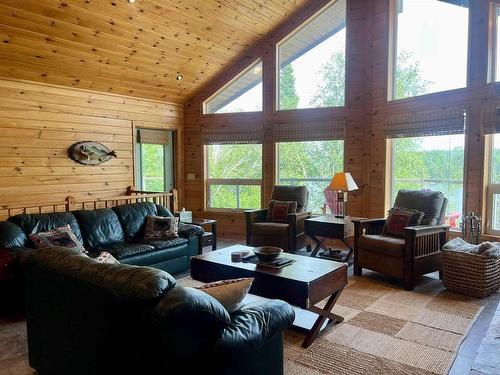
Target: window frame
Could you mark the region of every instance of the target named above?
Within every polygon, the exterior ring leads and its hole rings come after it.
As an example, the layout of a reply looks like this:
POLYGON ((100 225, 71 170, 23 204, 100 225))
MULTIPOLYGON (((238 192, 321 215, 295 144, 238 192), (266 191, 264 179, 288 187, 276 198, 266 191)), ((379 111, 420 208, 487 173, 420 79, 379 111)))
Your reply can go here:
MULTIPOLYGON (((386 176, 390 180, 386 182, 385 186, 388 190, 386 193, 386 203, 384 206, 386 211, 393 207, 394 199, 395 201, 394 188, 395 166, 396 159, 395 156, 395 139, 387 139, 386 154, 387 152, 387 163, 389 166, 389 170, 386 174, 386 176), (387 203, 387 199, 389 200, 387 203)), ((467 134, 464 133, 464 158, 463 167, 462 196, 462 207, 461 214, 464 215, 466 202, 465 198, 466 194, 466 166, 467 160, 466 156, 467 134)), ((455 232, 459 232, 462 230, 459 228, 451 228, 450 226, 450 231, 455 232)), ((424 138, 422 137, 407 137, 410 138, 424 138)))
MULTIPOLYGON (((387 93, 386 102, 394 102, 404 100, 409 100, 430 95, 434 95, 446 92, 451 92, 459 90, 466 90, 469 86, 469 76, 470 54, 471 32, 470 25, 471 19, 469 7, 468 21, 467 46, 466 79, 465 86, 446 90, 427 93, 411 97, 395 99, 396 85, 397 54, 398 42, 397 44, 398 28, 397 5, 399 0, 390 0, 389 8, 388 37, 388 50, 387 54, 388 58, 387 69, 387 93)), ((500 2, 496 4, 500 6, 500 2)))
MULTIPOLYGON (((282 44, 286 43, 289 39, 293 38, 296 33, 306 27, 318 17, 323 12, 328 8, 335 5, 338 0, 331 0, 301 24, 290 32, 290 33, 276 43, 275 48, 275 86, 274 111, 279 112, 309 110, 317 110, 337 108, 345 108, 347 104, 347 75, 349 62, 347 58, 347 53, 348 49, 347 42, 347 34, 346 34, 345 57, 345 69, 344 94, 344 106, 318 107, 287 109, 280 109, 280 74, 281 70, 280 65, 280 60, 279 49, 282 44)), ((348 26, 347 12, 346 14, 346 31, 348 26)))
MULTIPOLYGON (((164 192, 168 192, 168 186, 170 183, 167 171, 168 167, 172 167, 171 185, 174 190, 176 186, 175 145, 175 139, 176 135, 175 131, 169 130, 164 130, 171 133, 171 146, 167 145, 162 145, 163 151, 163 174, 164 192), (172 160, 170 160, 168 151, 171 147, 172 151, 172 160)), ((146 130, 150 130, 146 128, 134 128, 134 179, 135 185, 138 189, 143 190, 145 189, 143 182, 144 182, 143 175, 143 144, 149 144, 147 143, 138 142, 136 135, 137 131, 142 129, 146 130)), ((149 129, 153 131, 158 129, 149 129)))
POLYGON ((217 90, 204 100, 202 101, 201 106, 201 112, 202 116, 222 116, 233 115, 259 113, 263 113, 265 104, 264 95, 265 90, 264 83, 264 74, 265 66, 263 57, 259 57, 250 63, 236 75, 233 78, 226 82, 217 90), (236 81, 253 68, 260 63, 261 64, 262 88, 262 109, 255 111, 232 112, 224 113, 207 113, 207 103, 223 91, 229 86, 236 81))
POLYGON ((494 153, 494 138, 495 134, 485 136, 485 148, 487 151, 487 157, 485 158, 485 162, 486 166, 485 170, 487 174, 486 181, 486 218, 487 216, 486 224, 484 230, 486 234, 496 236, 500 236, 500 230, 493 229, 493 224, 494 220, 493 216, 494 212, 494 197, 496 194, 500 194, 500 183, 492 184, 492 173, 493 169, 494 153))
POLYGON ((500 47, 498 44, 499 40, 498 41, 497 29, 499 25, 497 13, 500 12, 500 2, 495 1, 491 1, 490 6, 490 28, 489 32, 488 65, 488 83, 500 82, 500 72, 496 72, 498 47, 500 47))
POLYGON ((261 168, 261 179, 244 179, 240 178, 226 179, 214 179, 209 177, 209 170, 208 145, 204 145, 203 155, 204 157, 204 189, 205 197, 204 210, 208 212, 242 212, 255 208, 234 208, 210 207, 210 186, 214 185, 237 186, 260 186, 260 208, 262 208, 263 200, 264 178, 264 143, 258 143, 261 147, 261 157, 262 161, 261 168))

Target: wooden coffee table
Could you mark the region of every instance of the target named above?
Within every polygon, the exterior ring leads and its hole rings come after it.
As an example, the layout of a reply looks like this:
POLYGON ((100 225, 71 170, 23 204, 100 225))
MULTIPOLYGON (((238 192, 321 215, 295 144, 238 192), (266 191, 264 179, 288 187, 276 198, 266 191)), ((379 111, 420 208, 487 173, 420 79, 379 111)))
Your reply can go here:
POLYGON ((207 282, 233 278, 250 277, 255 278, 249 293, 272 299, 281 299, 293 305, 314 313, 318 315, 312 326, 305 327, 303 323, 296 320, 293 324, 309 330, 302 345, 305 349, 314 341, 318 334, 331 325, 343 321, 343 317, 333 314, 331 311, 342 291, 347 284, 347 265, 343 263, 286 253, 282 256, 296 261, 290 265, 278 269, 257 265, 252 263, 232 262, 230 254, 234 251, 252 251, 251 247, 236 245, 227 248, 196 256, 191 259, 191 277, 196 280, 207 282), (328 298, 324 307, 315 306, 320 302, 328 298))

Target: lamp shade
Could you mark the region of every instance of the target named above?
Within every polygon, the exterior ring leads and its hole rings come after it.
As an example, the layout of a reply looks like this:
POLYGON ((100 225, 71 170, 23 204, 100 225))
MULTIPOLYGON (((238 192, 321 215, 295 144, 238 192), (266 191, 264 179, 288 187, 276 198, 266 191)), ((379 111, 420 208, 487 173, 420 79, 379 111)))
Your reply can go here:
POLYGON ((328 189, 332 190, 351 191, 359 189, 355 182, 350 173, 346 172, 338 172, 340 173, 336 173, 327 188, 328 189))

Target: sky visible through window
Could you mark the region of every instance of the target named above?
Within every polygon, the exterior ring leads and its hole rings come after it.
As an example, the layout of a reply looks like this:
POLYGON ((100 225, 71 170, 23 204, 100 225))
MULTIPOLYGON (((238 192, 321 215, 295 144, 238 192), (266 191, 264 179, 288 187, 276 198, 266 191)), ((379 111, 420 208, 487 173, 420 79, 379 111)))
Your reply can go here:
MULTIPOLYGON (((402 0, 401 7, 398 11, 397 30, 397 56, 401 56, 401 53, 410 53, 407 64, 417 64, 419 80, 424 86, 421 94, 436 92, 465 87, 467 75, 468 16, 468 8, 436 0, 402 0)), ((413 95, 403 95, 404 98, 413 95)))

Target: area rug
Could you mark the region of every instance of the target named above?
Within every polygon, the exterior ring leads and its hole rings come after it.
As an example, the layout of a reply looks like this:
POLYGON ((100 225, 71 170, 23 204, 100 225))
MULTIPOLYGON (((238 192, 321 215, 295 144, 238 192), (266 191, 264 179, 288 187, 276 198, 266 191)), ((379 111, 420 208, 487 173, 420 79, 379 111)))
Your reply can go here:
MULTIPOLYGON (((309 375, 332 374, 338 375, 367 374, 407 374, 418 375, 445 374, 453 362, 460 344, 466 336, 482 309, 478 300, 454 294, 443 289, 439 280, 432 280, 416 291, 405 291, 394 286, 366 278, 351 278, 332 312, 345 317, 344 322, 330 328, 323 334, 307 349, 300 347, 305 335, 290 328, 285 334, 285 375, 309 375)), ((180 285, 189 286, 199 285, 197 281, 188 278, 180 281, 180 285)))

